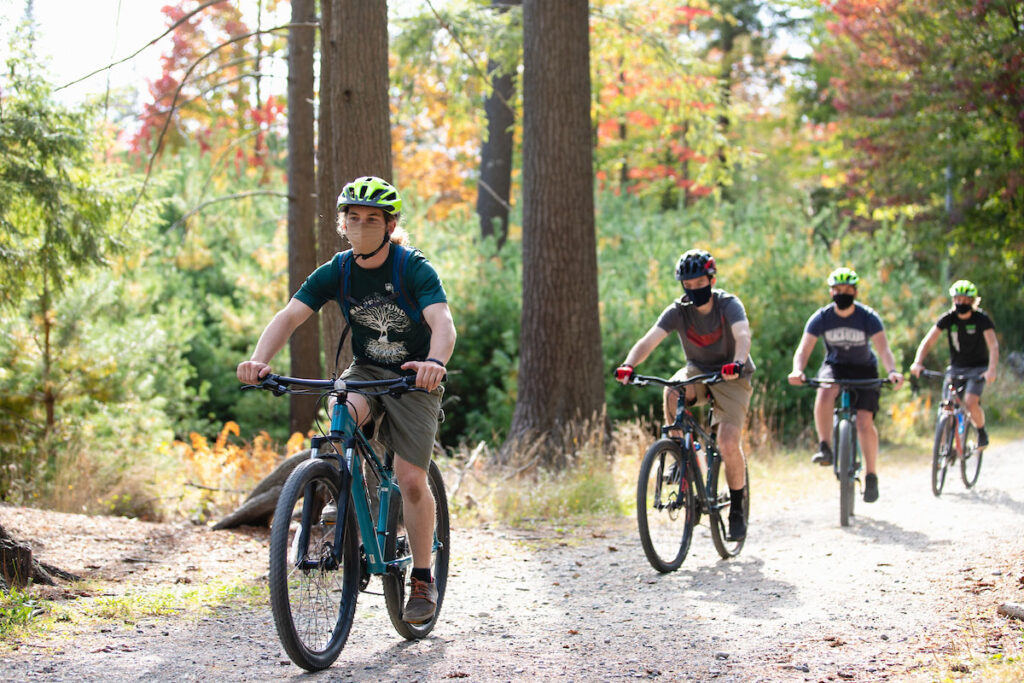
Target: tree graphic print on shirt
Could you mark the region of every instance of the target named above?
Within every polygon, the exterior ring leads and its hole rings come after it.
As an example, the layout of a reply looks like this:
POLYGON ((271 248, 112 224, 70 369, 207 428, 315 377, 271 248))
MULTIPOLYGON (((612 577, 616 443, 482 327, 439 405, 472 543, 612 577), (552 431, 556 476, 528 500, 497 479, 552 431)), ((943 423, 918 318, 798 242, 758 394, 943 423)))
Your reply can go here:
POLYGON ((389 333, 407 332, 412 326, 412 321, 406 313, 389 299, 376 294, 364 300, 361 306, 353 306, 350 311, 350 316, 355 323, 376 331, 380 335, 374 340, 368 341, 365 352, 374 361, 387 365, 401 361, 408 356, 408 348, 404 342, 389 340, 389 333))

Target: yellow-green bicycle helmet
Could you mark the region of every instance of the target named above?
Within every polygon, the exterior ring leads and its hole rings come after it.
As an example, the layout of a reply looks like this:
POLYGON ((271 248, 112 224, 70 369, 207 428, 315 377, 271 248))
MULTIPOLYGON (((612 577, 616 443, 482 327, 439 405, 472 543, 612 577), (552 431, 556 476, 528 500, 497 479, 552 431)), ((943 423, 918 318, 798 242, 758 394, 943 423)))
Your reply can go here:
POLYGON ((859 281, 859 277, 855 271, 849 268, 841 267, 836 269, 828 276, 827 281, 829 287, 840 285, 849 285, 856 286, 859 281))
POLYGON ((394 216, 401 212, 402 200, 396 188, 386 181, 380 178, 371 176, 364 176, 356 179, 345 185, 337 200, 337 208, 340 212, 344 206, 366 206, 380 209, 390 216, 394 216))
POLYGON ((975 284, 967 280, 962 279, 953 283, 949 290, 949 295, 953 297, 959 296, 978 297, 978 291, 975 284))

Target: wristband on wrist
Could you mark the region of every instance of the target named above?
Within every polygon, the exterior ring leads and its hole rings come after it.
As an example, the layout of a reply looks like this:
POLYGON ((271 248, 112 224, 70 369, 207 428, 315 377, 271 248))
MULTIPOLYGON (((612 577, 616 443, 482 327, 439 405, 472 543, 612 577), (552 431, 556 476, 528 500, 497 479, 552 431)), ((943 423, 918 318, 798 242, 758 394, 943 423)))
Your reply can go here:
POLYGON ((425 362, 431 362, 436 364, 444 368, 446 367, 444 363, 438 359, 431 357, 425 358, 425 362))

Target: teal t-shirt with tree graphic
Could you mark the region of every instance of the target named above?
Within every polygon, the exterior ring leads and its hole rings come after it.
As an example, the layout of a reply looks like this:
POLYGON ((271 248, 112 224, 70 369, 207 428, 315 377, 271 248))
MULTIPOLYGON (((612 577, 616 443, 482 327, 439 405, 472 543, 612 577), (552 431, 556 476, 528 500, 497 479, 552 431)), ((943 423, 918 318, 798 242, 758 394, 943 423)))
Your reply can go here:
MULTIPOLYGON (((424 320, 414 321, 391 297, 394 252, 392 248, 384 264, 374 269, 363 268, 358 261, 352 263, 348 295, 354 300, 349 309, 353 355, 355 362, 368 363, 401 373, 401 364, 411 360, 425 360, 429 353, 431 330, 424 320)), ((412 250, 403 275, 403 286, 420 310, 436 303, 447 303, 447 298, 440 277, 427 259, 417 250, 412 250)), ((332 299, 341 306, 341 252, 328 262, 320 266, 307 279, 293 297, 316 311, 332 299)))

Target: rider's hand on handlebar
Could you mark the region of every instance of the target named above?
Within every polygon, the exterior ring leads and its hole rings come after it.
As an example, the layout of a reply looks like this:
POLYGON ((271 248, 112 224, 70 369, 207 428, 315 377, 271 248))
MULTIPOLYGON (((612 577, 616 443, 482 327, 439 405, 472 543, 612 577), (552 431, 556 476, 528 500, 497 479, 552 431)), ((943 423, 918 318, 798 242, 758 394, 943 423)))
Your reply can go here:
POLYGON ((794 370, 788 375, 787 380, 791 385, 798 386, 803 385, 806 381, 806 376, 804 372, 799 370, 794 370))
POLYGON ((904 378, 902 374, 894 369, 890 372, 889 372, 887 377, 894 387, 894 390, 899 390, 904 383, 904 378))
POLYGON ((258 384, 260 380, 272 372, 269 364, 258 361, 249 360, 241 363, 237 366, 236 374, 240 382, 250 385, 258 384))
POLYGON ((431 391, 437 388, 446 377, 446 370, 444 366, 432 361, 408 361, 400 367, 404 370, 416 370, 416 387, 431 391))
POLYGON ((918 362, 914 362, 910 368, 910 373, 915 377, 920 377, 922 372, 925 368, 922 363, 918 362))
POLYGON ((634 375, 634 366, 629 364, 623 364, 616 369, 614 374, 617 381, 623 384, 627 384, 634 375))
POLYGON ((744 363, 740 361, 736 361, 723 365, 720 370, 722 377, 726 380, 733 380, 739 378, 744 368, 744 363))

